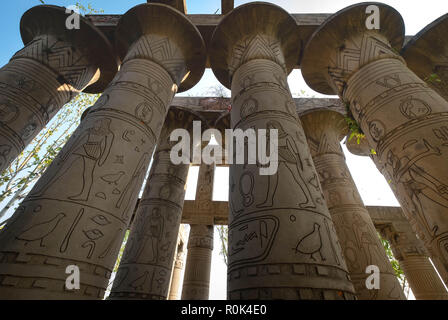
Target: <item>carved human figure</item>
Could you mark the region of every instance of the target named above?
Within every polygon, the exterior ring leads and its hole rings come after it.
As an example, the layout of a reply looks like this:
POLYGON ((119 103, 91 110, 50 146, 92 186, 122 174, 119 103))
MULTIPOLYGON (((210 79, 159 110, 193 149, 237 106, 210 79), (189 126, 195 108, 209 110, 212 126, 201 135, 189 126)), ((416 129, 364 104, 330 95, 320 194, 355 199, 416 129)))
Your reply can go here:
MULTIPOLYGON (((182 91, 194 84, 188 74, 197 80, 203 72, 205 63, 204 44, 198 31, 184 15, 166 5, 154 4, 143 4, 133 8, 122 17, 116 29, 117 50, 123 63, 119 72, 100 98, 90 110, 58 156, 22 203, 22 209, 17 212, 12 225, 0 233, 0 298, 15 299, 49 298, 58 299, 103 299, 118 253, 141 187, 170 102, 179 87, 182 91), (45 236, 43 248, 36 240, 26 245, 16 237, 32 226, 48 221, 60 213, 64 215, 51 233, 45 236), (65 289, 65 266, 75 264, 83 271, 80 290, 72 291, 65 289), (152 116, 148 118, 142 111, 145 107, 152 110, 152 116), (70 164, 78 169, 61 174, 70 164), (163 27, 160 19, 171 22, 168 27, 163 27), (139 20, 136 16, 146 16, 146 20, 139 20), (38 192, 51 185, 42 195, 38 192)), ((159 291, 170 272, 170 268, 151 273, 147 270, 132 276, 130 287, 140 289, 153 284, 159 291)), ((156 232, 149 236, 154 242, 156 232)))
POLYGON ((309 191, 306 187, 307 182, 305 182, 302 176, 302 173, 304 169, 304 165, 301 158, 294 138, 286 132, 278 121, 274 120, 267 122, 267 145, 269 145, 270 135, 271 130, 278 130, 278 169, 276 173, 268 176, 268 189, 265 201, 256 207, 262 208, 266 207, 268 208, 274 206, 274 199, 278 184, 279 175, 282 173, 284 174, 283 170, 288 170, 294 182, 301 191, 301 195, 299 207, 304 208, 314 208, 316 207, 313 199, 309 191))
POLYGON ((75 139, 71 146, 64 149, 64 153, 59 156, 56 160, 61 169, 55 172, 56 175, 49 180, 41 189, 36 188, 31 195, 36 196, 41 195, 47 191, 53 184, 56 180, 60 179, 67 174, 73 174, 70 169, 74 167, 82 172, 82 185, 79 193, 69 196, 68 199, 75 200, 84 201, 88 200, 93 183, 94 171, 97 166, 101 167, 109 156, 114 139, 114 134, 110 129, 111 119, 106 118, 95 121, 92 128, 87 128, 80 136, 75 139), (76 166, 79 162, 80 166, 76 166))

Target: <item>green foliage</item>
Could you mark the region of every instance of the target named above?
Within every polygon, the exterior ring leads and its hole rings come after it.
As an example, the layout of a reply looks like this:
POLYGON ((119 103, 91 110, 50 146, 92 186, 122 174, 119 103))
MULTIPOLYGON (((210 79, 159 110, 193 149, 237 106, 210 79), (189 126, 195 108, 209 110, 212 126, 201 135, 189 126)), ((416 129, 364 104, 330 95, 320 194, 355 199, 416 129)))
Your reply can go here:
POLYGON ((406 278, 402 269, 399 264, 399 263, 395 258, 392 251, 389 241, 388 241, 379 235, 380 238, 386 253, 389 259, 394 270, 395 274, 404 288, 406 283, 406 278))
POLYGON ((104 10, 101 9, 99 10, 94 9, 90 3, 87 5, 87 9, 85 6, 78 2, 76 2, 75 6, 78 8, 81 14, 81 15, 92 14, 104 13, 104 10))
POLYGON ((352 113, 350 109, 350 104, 346 102, 346 112, 347 114, 345 118, 344 118, 349 128, 349 136, 348 141, 352 141, 351 140, 356 137, 357 141, 357 144, 360 144, 361 140, 365 138, 365 135, 357 122, 354 118, 352 113))
POLYGON ((437 83, 441 83, 442 81, 439 76, 435 73, 433 73, 431 74, 423 80, 427 81, 426 82, 435 84, 437 83))
MULTIPOLYGON (((90 3, 86 7, 82 4, 80 2, 76 2, 76 4, 75 5, 80 12, 81 15, 92 14, 104 13, 104 10, 101 9, 99 10, 94 9, 90 3)), ((45 4, 46 3, 42 0, 38 0, 41 4, 45 4)))
POLYGON ((223 256, 224 262, 227 266, 228 264, 228 259, 227 261, 228 255, 228 226, 222 225, 215 227, 217 228, 221 243, 221 247, 220 254, 221 255, 223 256))
MULTIPOLYGON (((354 118, 352 113, 350 109, 350 105, 351 104, 347 103, 345 104, 346 108, 346 114, 348 114, 344 118, 349 128, 349 134, 348 141, 350 141, 354 138, 357 138, 356 139, 358 146, 365 137, 364 133, 357 122, 354 118)), ((372 147, 370 150, 370 154, 375 155, 377 154, 375 150, 372 147)))
POLYGON ((128 229, 125 234, 120 250, 118 256, 116 263, 113 269, 113 272, 117 272, 126 246, 126 242, 127 243, 130 231, 129 229, 128 229))
POLYGON ((32 141, 27 147, 11 164, 7 169, 0 174, 0 200, 2 203, 2 208, 0 212, 0 219, 6 214, 6 212, 21 200, 45 171, 62 148, 78 125, 83 111, 97 100, 99 95, 80 94, 62 108, 32 141), (3 203, 6 199, 8 203, 3 203))

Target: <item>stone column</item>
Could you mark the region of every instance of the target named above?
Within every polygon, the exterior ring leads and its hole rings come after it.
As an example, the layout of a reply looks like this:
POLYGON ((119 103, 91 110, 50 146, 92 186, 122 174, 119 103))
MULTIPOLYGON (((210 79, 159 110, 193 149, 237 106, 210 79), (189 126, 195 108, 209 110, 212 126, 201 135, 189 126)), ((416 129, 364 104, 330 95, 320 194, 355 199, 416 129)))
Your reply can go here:
POLYGON ((213 248, 213 239, 214 229, 213 225, 204 225, 192 224, 190 227, 190 232, 187 247, 187 256, 181 298, 183 300, 208 300, 209 298, 210 273, 213 248))
MULTIPOLYGON (((448 41, 445 40, 448 29, 448 15, 443 15, 428 25, 410 40, 402 50, 401 54, 406 61, 407 66, 417 75, 427 83, 427 85, 441 95, 444 99, 448 101, 448 41)), ((446 285, 448 285, 448 268, 444 266, 445 260, 441 260, 437 246, 427 242, 427 249, 429 250, 432 261, 438 270, 446 285)), ((448 143, 448 126, 442 126, 433 132, 439 139, 443 140, 445 147, 448 143)), ((433 235, 425 235, 424 239, 431 239, 433 235)), ((416 230, 421 234, 425 230, 416 230)), ((412 213, 407 214, 412 216, 412 213)))
MULTIPOLYGON (((358 145, 354 138, 350 141, 346 140, 346 145, 348 150, 353 154, 360 156, 369 156, 372 160, 380 171, 382 167, 376 155, 371 153, 371 148, 368 143, 367 139, 362 139, 358 145)), ((431 259, 435 267, 439 273, 444 283, 448 285, 448 274, 441 261, 438 256, 432 255, 431 251, 431 246, 426 248, 427 254, 431 259)), ((422 233, 426 230, 418 228, 416 229, 414 228, 418 227, 414 225, 413 236, 414 238, 418 233, 420 238, 417 241, 424 245, 420 239, 428 239, 430 235, 422 233)), ((409 229, 411 226, 405 216, 403 216, 403 219, 405 219, 405 223, 409 225, 409 229)), ((405 212, 406 208, 400 208, 404 210, 401 211, 405 212)), ((380 172, 384 175, 386 173, 380 172)), ((406 216, 410 216, 410 214, 406 215, 406 216)))
MULTIPOLYGON (((386 211, 386 208, 380 207, 373 207, 369 209, 376 226, 383 237, 388 240, 391 246, 394 256, 398 261, 412 290, 414 295, 417 300, 448 300, 448 293, 444 286, 442 281, 436 272, 428 257, 428 253, 423 244, 416 236, 410 225, 401 212, 398 220, 396 214, 386 211), (385 217, 381 216, 382 210, 386 213, 385 217)), ((396 211, 402 211, 398 207, 396 211)))
POLYGON ((183 241, 180 241, 178 245, 173 267, 170 288, 169 293, 168 300, 180 300, 180 296, 179 292, 181 285, 181 275, 185 265, 185 250, 183 241))
MULTIPOLYGON (((199 33, 189 20, 176 10, 164 5, 144 4, 133 8, 121 18, 116 30, 117 48, 123 61, 120 71, 101 97, 87 115, 59 154, 16 211, 12 221, 0 234, 0 299, 102 299, 140 190, 170 102, 182 80, 188 74, 196 79, 205 69, 196 67, 205 65, 204 44, 199 33), (66 266, 76 264, 80 268, 81 286, 79 290, 65 290, 66 266)), ((179 88, 188 88, 192 83, 187 78, 179 88)))
POLYGON ((351 279, 354 285, 357 298, 361 300, 380 300, 405 299, 404 293, 387 256, 368 212, 363 203, 346 163, 345 158, 340 142, 347 134, 348 128, 343 115, 338 112, 326 109, 317 109, 301 115, 301 120, 315 166, 318 173, 328 208, 331 214, 350 274, 351 279), (366 278, 371 274, 366 272, 366 268, 371 265, 376 265, 380 271, 380 289, 367 289, 366 284, 366 278))
POLYGON ((44 5, 34 7, 26 12, 22 17, 20 25, 21 34, 25 47, 17 52, 6 66, 0 68, 0 173, 7 168, 60 109, 65 104, 77 95, 81 91, 92 93, 102 92, 116 73, 118 68, 117 62, 111 45, 104 35, 84 17, 80 17, 80 29, 66 29, 66 21, 69 16, 63 7, 44 5))
MULTIPOLYGON (((446 37, 448 30, 448 15, 445 14, 428 25, 410 40, 402 50, 401 54, 406 61, 407 66, 417 75, 427 83, 429 87, 436 91, 446 100, 448 100, 448 41, 446 41, 446 37)), ((441 131, 440 135, 445 137, 445 141, 448 141, 448 128, 441 131)))
POLYGON ((403 60, 396 52, 401 49, 404 37, 403 20, 397 11, 385 4, 377 4, 381 21, 381 29, 366 30, 366 4, 358 4, 342 10, 327 20, 312 37, 305 50, 302 62, 302 72, 307 83, 316 91, 329 94, 338 93, 343 100, 350 105, 350 109, 366 136, 368 143, 377 153, 375 162, 390 184, 407 217, 433 256, 441 261, 444 269, 448 270, 448 165, 448 145, 443 134, 444 127, 448 126, 448 103, 415 74, 407 68, 403 60))
POLYGON ((278 130, 278 170, 272 175, 260 175, 261 165, 245 163, 230 165, 228 298, 232 300, 245 299, 354 299, 354 290, 348 275, 347 268, 330 214, 324 200, 321 187, 287 82, 287 75, 296 63, 301 48, 297 36, 297 26, 295 20, 286 12, 278 6, 262 3, 250 3, 239 7, 223 18, 215 31, 211 44, 210 55, 213 71, 222 84, 232 89, 231 128, 246 130, 250 128, 278 130))
POLYGON ((185 195, 187 178, 190 165, 186 164, 174 165, 170 158, 171 148, 173 144, 170 140, 170 133, 177 128, 192 129, 192 122, 200 118, 192 113, 181 108, 171 107, 163 126, 158 145, 153 157, 153 162, 149 176, 132 224, 129 237, 110 295, 110 299, 128 299, 167 300, 169 285, 180 225, 185 195))
MULTIPOLYGON (((210 273, 213 247, 213 242, 214 226, 203 224, 190 224, 190 233, 187 248, 187 255, 186 266, 182 291, 182 300, 208 300, 209 296, 210 273)), ((195 201, 198 205, 201 211, 209 210, 213 210, 212 202, 213 194, 214 175, 215 165, 208 165, 203 163, 200 166, 197 185, 195 201)))

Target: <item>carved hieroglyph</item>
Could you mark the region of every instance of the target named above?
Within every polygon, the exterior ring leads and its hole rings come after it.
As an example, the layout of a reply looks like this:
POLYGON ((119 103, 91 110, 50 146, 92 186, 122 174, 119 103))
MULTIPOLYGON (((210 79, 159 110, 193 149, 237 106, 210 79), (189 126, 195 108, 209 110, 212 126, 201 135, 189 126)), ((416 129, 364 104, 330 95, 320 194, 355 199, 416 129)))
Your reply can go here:
POLYGON ((117 66, 111 45, 104 35, 84 18, 80 18, 81 24, 79 29, 68 30, 64 24, 68 16, 65 12, 65 8, 45 5, 32 8, 23 15, 21 22, 21 29, 22 37, 25 47, 17 52, 6 66, 0 69, 0 171, 4 170, 25 148, 40 131, 62 107, 91 83, 92 87, 86 88, 87 92, 101 92, 111 80, 117 70, 117 66))
POLYGON ((210 275, 213 246, 213 239, 214 229, 213 225, 196 225, 192 224, 190 227, 190 232, 187 247, 188 248, 181 300, 208 300, 209 296, 210 275))
POLYGON ((186 188, 186 182, 189 168, 189 164, 183 164, 175 165, 171 162, 170 153, 172 145, 177 142, 170 142, 170 133, 177 128, 192 129, 192 121, 200 119, 189 111, 171 107, 164 124, 154 156, 152 167, 132 224, 128 241, 116 277, 109 299, 139 299, 166 300, 169 289, 169 285, 180 225, 186 188))
POLYGON ((228 299, 352 299, 354 292, 331 217, 325 203, 319 181, 287 82, 287 76, 297 59, 300 45, 295 38, 296 25, 290 15, 280 8, 272 4, 251 3, 239 7, 224 18, 216 30, 212 40, 211 61, 214 73, 226 87, 231 83, 232 98, 231 129, 278 129, 278 170, 274 175, 261 176, 257 164, 230 165, 228 299))
POLYGON ((191 56, 192 52, 203 49, 203 41, 199 33, 181 13, 164 5, 145 4, 135 7, 123 16, 117 29, 118 48, 121 53, 128 51, 120 71, 74 133, 48 169, 19 207, 12 220, 0 233, 0 298, 102 299, 132 213, 170 102, 180 82, 189 71, 202 74, 203 70, 190 70, 192 64, 204 63, 204 55, 191 56), (81 289, 69 291, 65 290, 66 266, 76 264, 81 271, 81 289), (171 21, 165 31, 161 27, 160 20, 171 21))
POLYGON ((325 109, 319 109, 300 116, 316 169, 318 173, 328 208, 331 214, 350 274, 351 279, 354 285, 357 298, 363 300, 380 300, 405 299, 403 291, 379 238, 371 218, 363 203, 346 163, 344 155, 339 141, 346 136, 348 128, 343 115, 337 112, 325 109), (366 284, 366 278, 371 274, 366 272, 366 268, 371 265, 377 266, 381 272, 379 289, 367 289, 366 284))
POLYGON ((396 54, 403 42, 403 20, 397 11, 386 5, 378 4, 381 18, 381 30, 369 30, 365 28, 366 4, 358 4, 342 10, 331 18, 315 33, 305 49, 302 65, 302 72, 307 83, 314 89, 323 93, 337 93, 348 103, 355 118, 366 135, 369 144, 377 153, 375 163, 388 180, 407 217, 433 256, 440 260, 446 269, 448 269, 448 154, 447 136, 444 129, 448 126, 448 102, 434 91, 422 80, 407 68, 402 58, 396 54))
POLYGON ((443 299, 444 300, 448 299, 448 293, 444 286, 442 281, 437 274, 428 257, 428 253, 423 244, 416 236, 405 216, 404 216, 401 208, 397 207, 369 207, 369 212, 377 228, 383 237, 389 241, 395 258, 398 260, 401 267, 416 299, 435 300, 443 299))

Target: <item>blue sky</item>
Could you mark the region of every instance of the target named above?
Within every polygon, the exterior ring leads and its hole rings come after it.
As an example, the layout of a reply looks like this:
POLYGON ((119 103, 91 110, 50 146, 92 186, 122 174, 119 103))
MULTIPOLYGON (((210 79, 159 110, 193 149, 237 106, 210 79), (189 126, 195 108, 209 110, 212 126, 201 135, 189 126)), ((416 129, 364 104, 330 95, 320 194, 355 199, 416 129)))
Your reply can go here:
MULTIPOLYGON (((21 16, 29 9, 40 4, 40 0, 18 0, 8 1, 2 0, 2 9, 0 15, 0 30, 2 30, 2 47, 0 53, 0 66, 6 64, 14 53, 23 47, 19 29, 21 16)), ((136 5, 147 1, 141 0, 44 0, 45 3, 67 7, 78 2, 85 6, 91 4, 95 10, 103 9, 104 13, 113 14, 118 14, 123 13, 130 9, 136 5)), ((195 0, 193 1, 188 1, 187 6, 188 13, 213 13, 220 8, 220 0, 195 0)))

